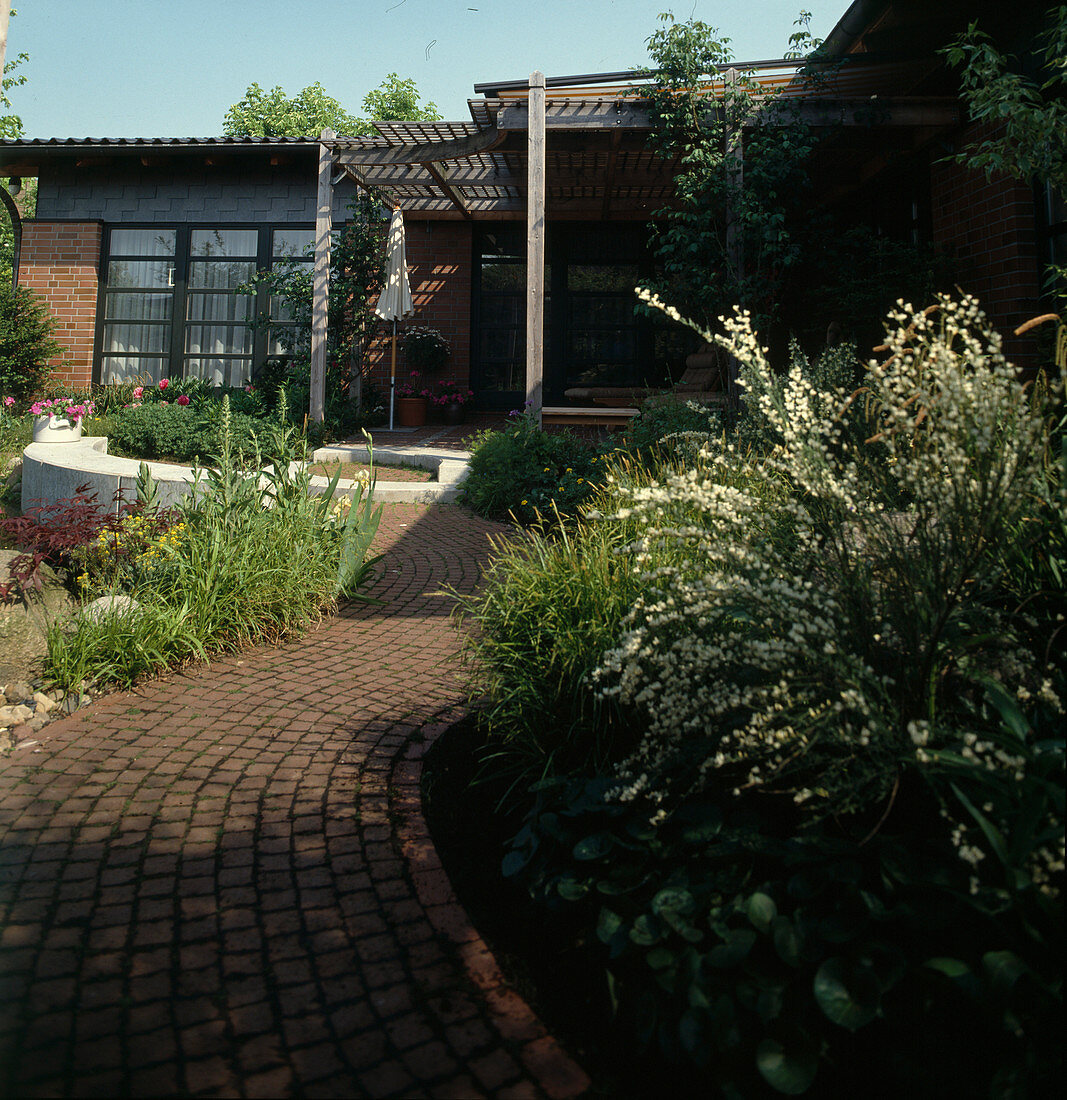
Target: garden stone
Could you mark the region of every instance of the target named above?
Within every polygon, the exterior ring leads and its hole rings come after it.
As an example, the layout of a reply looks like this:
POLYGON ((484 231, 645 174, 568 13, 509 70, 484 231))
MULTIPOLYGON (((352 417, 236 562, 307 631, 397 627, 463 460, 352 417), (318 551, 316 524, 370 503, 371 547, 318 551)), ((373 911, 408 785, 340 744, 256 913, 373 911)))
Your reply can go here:
POLYGON ((56 707, 57 703, 51 696, 41 691, 38 691, 33 693, 33 699, 36 704, 38 712, 42 712, 46 715, 56 707))
POLYGON ((140 608, 140 603, 131 597, 124 595, 109 595, 100 597, 85 605, 79 611, 80 616, 91 621, 97 622, 109 615, 123 616, 132 614, 140 608))
POLYGON ((34 692, 32 686, 23 681, 17 681, 8 685, 5 692, 8 702, 12 704, 21 703, 33 697, 34 692))
POLYGON ((43 712, 37 712, 20 729, 27 732, 36 732, 40 730, 51 721, 50 715, 43 712))
POLYGON ((62 704, 62 708, 66 714, 71 714, 78 710, 81 706, 89 701, 88 696, 77 693, 71 693, 65 697, 62 704))
POLYGON ((33 710, 25 705, 19 704, 0 707, 0 724, 11 726, 24 722, 33 716, 33 710))
POLYGON ((6 754, 13 750, 15 745, 15 736, 9 731, 3 728, 0 732, 0 754, 6 754))

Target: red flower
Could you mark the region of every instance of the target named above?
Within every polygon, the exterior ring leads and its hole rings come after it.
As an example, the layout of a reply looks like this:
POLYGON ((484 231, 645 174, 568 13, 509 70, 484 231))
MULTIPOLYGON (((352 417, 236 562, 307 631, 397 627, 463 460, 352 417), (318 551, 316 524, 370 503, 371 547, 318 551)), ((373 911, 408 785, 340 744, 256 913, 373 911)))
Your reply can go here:
POLYGON ((169 379, 164 378, 159 381, 158 387, 161 391, 165 391, 169 385, 169 379))
POLYGON ((185 406, 189 404, 189 397, 183 394, 177 398, 176 403, 181 406, 185 406))

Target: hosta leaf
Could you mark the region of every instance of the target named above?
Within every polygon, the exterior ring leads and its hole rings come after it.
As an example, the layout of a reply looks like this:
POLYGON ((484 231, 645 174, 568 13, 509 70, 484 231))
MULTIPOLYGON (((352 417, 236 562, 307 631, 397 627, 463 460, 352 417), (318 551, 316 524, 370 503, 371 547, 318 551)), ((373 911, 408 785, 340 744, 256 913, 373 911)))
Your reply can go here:
POLYGON ((609 833, 597 833, 582 839, 573 847, 573 854, 576 859, 583 861, 593 861, 601 858, 609 852, 613 845, 613 840, 609 833))
POLYGON ((575 901, 580 899, 589 893, 590 888, 588 884, 568 876, 561 879, 557 882, 556 887, 558 894, 567 901, 575 901))
POLYGON ((773 941, 779 957, 790 966, 796 966, 800 964, 801 958, 801 938, 792 921, 785 917, 777 917, 773 925, 773 941))
POLYGON ((825 961, 819 968, 814 978, 814 994, 817 1002, 828 1019, 850 1031, 855 1031, 877 1017, 880 1002, 880 989, 874 974, 866 968, 853 966, 844 958, 836 957, 825 961))
POLYGON ((506 854, 502 861, 501 870, 505 878, 516 876, 528 864, 528 856, 521 851, 513 849, 506 854))
POLYGON ((597 926, 597 937, 605 944, 609 943, 622 926, 623 922, 621 916, 606 908, 600 910, 597 926))
POLYGON ((652 900, 651 907, 654 913, 665 916, 669 913, 691 914, 695 907, 695 901, 691 894, 686 889, 675 887, 668 887, 658 892, 652 900))
POLYGON ((803 1044, 792 1044, 788 1047, 773 1039, 764 1039, 757 1048, 756 1060, 759 1073, 768 1084, 778 1092, 788 1095, 799 1095, 807 1091, 815 1079, 817 1068, 817 1060, 814 1050, 803 1044))
POLYGON ((777 916, 777 905, 771 897, 758 891, 750 897, 747 904, 747 914, 750 921, 760 932, 766 933, 777 916))
POLYGON ((718 945, 707 954, 707 964, 717 968, 726 968, 738 965, 748 954, 757 939, 757 933, 750 929, 736 929, 730 931, 728 942, 718 945))
POLYGON ((629 933, 631 941, 638 945, 649 946, 658 942, 663 936, 662 926, 656 917, 649 914, 641 914, 634 921, 629 933))

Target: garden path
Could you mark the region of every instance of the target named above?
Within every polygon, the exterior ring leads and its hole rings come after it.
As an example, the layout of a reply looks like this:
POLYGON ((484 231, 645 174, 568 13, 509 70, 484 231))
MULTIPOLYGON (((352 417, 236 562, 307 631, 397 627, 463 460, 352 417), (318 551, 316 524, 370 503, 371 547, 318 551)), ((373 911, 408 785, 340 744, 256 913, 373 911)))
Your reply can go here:
POLYGON ((385 554, 374 593, 381 606, 353 605, 297 642, 223 658, 110 697, 41 730, 38 743, 0 762, 0 1096, 573 1096, 589 1081, 504 981, 490 953, 458 904, 426 831, 418 799, 422 754, 463 705, 455 661, 459 642, 441 584, 473 590, 495 526, 455 506, 386 505, 378 541, 385 554))

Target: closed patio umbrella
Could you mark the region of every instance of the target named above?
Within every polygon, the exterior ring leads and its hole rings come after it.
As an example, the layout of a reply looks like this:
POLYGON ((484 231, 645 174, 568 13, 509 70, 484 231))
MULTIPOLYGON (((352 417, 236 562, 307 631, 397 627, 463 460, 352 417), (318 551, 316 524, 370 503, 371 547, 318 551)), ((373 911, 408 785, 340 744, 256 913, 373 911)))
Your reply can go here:
POLYGON ((391 362, 389 430, 393 431, 397 336, 397 321, 413 312, 413 303, 410 289, 406 259, 405 230, 401 209, 395 208, 390 225, 387 246, 387 259, 386 282, 375 307, 376 315, 393 323, 391 362))

